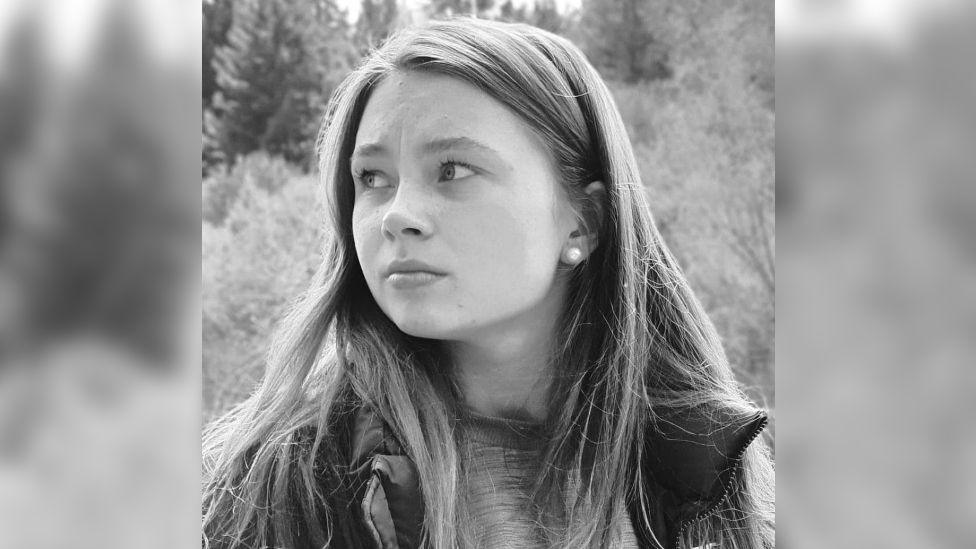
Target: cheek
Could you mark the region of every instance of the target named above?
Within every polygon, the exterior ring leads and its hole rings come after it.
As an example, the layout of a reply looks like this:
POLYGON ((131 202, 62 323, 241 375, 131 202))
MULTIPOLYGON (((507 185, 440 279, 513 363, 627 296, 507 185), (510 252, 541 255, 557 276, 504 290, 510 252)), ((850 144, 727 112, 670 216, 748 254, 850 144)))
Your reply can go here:
MULTIPOLYGON (((470 250, 469 263, 481 283, 488 287, 507 286, 516 292, 523 286, 535 286, 541 283, 546 283, 555 266, 551 260, 553 247, 554 229, 551 225, 551 212, 525 208, 515 209, 507 204, 485 209, 478 216, 477 230, 471 230, 467 240, 473 244, 465 247, 470 250)), ((476 219, 471 215, 470 220, 476 219)))
POLYGON ((379 228, 379 219, 375 209, 369 209, 361 207, 354 207, 352 219, 353 239, 358 259, 365 275, 372 271, 371 259, 374 255, 378 246, 379 228))

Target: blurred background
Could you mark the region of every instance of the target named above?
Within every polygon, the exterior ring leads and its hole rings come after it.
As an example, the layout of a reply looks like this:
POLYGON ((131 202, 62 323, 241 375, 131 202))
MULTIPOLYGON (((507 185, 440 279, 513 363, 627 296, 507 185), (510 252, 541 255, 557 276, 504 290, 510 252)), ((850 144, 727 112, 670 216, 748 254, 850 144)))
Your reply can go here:
POLYGON ((777 462, 778 541, 781 548, 822 547, 969 547, 976 538, 976 493, 975 370, 976 342, 976 67, 976 3, 957 1, 864 0, 777 2, 777 172, 776 176, 777 264, 777 462))
POLYGON ((5 0, 0 3, 0 548, 192 547, 199 543, 200 429, 200 148, 201 90, 200 5, 194 0, 5 0))
POLYGON ((718 328, 739 378, 758 403, 773 408, 774 186, 773 3, 761 1, 617 0, 558 1, 468 0, 399 1, 393 0, 213 0, 203 5, 203 346, 204 418, 209 419, 248 395, 262 374, 271 331, 287 304, 303 289, 321 258, 319 251, 322 210, 315 208, 314 140, 330 93, 367 52, 396 29, 428 19, 460 14, 533 24, 567 37, 580 46, 608 82, 628 128, 656 220, 718 328))
MULTIPOLYGON (((716 322, 739 375, 758 401, 775 409, 778 527, 780 547, 968 547, 976 537, 974 504, 976 335, 976 112, 975 7, 961 0, 780 0, 776 2, 776 105, 770 68, 772 2, 647 2, 626 13, 613 1, 594 12, 587 2, 476 6, 481 17, 524 18, 573 38, 609 80, 629 128, 658 221, 716 322), (747 259, 757 232, 767 224, 771 180, 776 193, 776 393, 772 387, 771 318, 761 261, 747 259), (776 115, 775 173, 771 155, 773 107, 776 115), (624 37, 634 37, 629 50, 612 49, 624 37)), ((266 334, 317 258, 317 221, 304 139, 324 96, 362 51, 396 25, 471 5, 396 4, 396 18, 360 3, 312 2, 316 33, 297 23, 230 31, 240 21, 287 21, 289 4, 267 0, 274 16, 245 1, 228 8, 195 0, 4 0, 0 10, 0 548, 191 547, 199 541, 200 429, 203 421, 245 395, 259 375, 266 334), (284 78, 266 90, 290 89, 278 117, 246 113, 268 97, 254 82, 295 56, 268 61, 269 43, 287 53, 318 43, 314 68, 279 73, 324 82, 310 86, 284 78), (256 128, 249 142, 236 127, 256 128), (242 44, 266 44, 246 55, 242 44), (289 35, 283 46, 269 37, 289 35), (250 58, 266 63, 247 70, 250 58)))

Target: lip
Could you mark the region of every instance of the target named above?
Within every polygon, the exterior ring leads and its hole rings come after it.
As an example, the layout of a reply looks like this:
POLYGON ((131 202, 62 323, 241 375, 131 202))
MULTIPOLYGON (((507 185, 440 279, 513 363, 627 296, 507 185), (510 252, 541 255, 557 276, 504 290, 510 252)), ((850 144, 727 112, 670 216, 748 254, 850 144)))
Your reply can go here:
POLYGON ((418 260, 409 259, 405 260, 395 260, 391 262, 383 272, 384 277, 388 277, 394 274, 401 273, 424 272, 436 275, 445 275, 446 273, 428 264, 418 260))
POLYGON ((401 289, 409 289, 422 287, 433 283, 445 277, 447 274, 426 263, 416 260, 395 260, 388 265, 384 272, 384 277, 394 288, 401 289))
POLYGON ((445 275, 433 273, 425 271, 402 271, 393 273, 386 278, 392 287, 399 289, 413 289, 429 285, 444 277, 445 275))

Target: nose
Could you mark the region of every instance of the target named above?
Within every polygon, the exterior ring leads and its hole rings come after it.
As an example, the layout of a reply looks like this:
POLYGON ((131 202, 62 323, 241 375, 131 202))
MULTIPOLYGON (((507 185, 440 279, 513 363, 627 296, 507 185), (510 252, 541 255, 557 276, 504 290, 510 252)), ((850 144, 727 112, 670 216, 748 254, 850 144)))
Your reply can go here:
POLYGON ((425 238, 432 233, 432 225, 427 214, 427 206, 429 202, 421 189, 416 186, 402 182, 398 186, 394 198, 382 220, 382 231, 388 239, 393 240, 399 237, 408 236, 425 238))

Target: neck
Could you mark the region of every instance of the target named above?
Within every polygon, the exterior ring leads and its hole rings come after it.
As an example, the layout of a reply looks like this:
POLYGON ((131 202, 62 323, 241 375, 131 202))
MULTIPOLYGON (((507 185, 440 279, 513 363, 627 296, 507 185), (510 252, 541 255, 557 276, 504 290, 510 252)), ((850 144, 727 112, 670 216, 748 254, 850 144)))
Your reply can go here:
POLYGON ((520 318, 512 319, 493 329, 486 330, 462 341, 445 342, 454 367, 454 375, 466 407, 477 414, 492 417, 544 421, 548 413, 548 395, 553 375, 549 363, 561 300, 554 299, 520 318))
POLYGON ((545 419, 548 409, 546 397, 551 378, 546 361, 546 353, 539 350, 523 350, 521 345, 512 345, 506 348, 477 345, 466 343, 454 343, 450 345, 455 369, 455 376, 467 408, 478 414, 491 417, 501 417, 541 421, 545 419))

